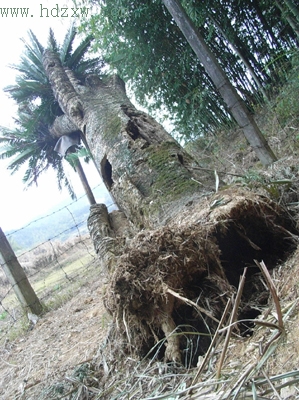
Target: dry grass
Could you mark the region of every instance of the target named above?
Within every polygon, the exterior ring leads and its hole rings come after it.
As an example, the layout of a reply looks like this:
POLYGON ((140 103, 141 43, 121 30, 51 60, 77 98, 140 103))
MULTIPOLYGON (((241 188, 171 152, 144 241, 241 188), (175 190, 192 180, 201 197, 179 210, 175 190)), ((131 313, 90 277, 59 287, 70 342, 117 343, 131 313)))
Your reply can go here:
MULTIPOLYGON (((98 262, 95 257, 90 239, 80 237, 78 238, 73 238, 64 243, 47 243, 37 247, 20 258, 21 265, 28 260, 25 270, 31 284, 43 305, 44 311, 52 309, 56 309, 73 297, 80 287, 86 280, 86 276, 92 277, 91 271, 98 262)), ((31 324, 21 307, 10 285, 6 282, 2 285, 1 298, 2 296, 1 305, 3 310, 0 316, 0 342, 12 339, 27 331, 31 324)))

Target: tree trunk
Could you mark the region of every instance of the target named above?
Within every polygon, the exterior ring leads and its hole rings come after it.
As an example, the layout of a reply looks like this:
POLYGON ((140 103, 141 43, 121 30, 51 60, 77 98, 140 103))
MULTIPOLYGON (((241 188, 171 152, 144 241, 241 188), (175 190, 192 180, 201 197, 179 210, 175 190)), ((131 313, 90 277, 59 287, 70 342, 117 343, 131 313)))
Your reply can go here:
POLYGON ((119 207, 134 224, 140 228, 145 227, 151 227, 168 219, 176 209, 181 207, 199 193, 203 194, 214 190, 214 177, 210 174, 197 174, 193 168, 197 164, 191 157, 164 129, 161 125, 147 114, 139 111, 135 108, 126 95, 124 83, 119 77, 114 76, 104 81, 92 75, 86 80, 85 91, 81 96, 85 109, 86 140, 108 190, 117 203, 119 207))
POLYGON ((65 135, 68 135, 76 131, 78 131, 78 127, 77 126, 74 122, 70 120, 66 114, 64 114, 60 116, 55 118, 54 122, 50 128, 50 132, 53 137, 59 138, 65 135))
POLYGON ((50 50, 45 50, 43 58, 43 65, 46 73, 51 84, 52 89, 55 97, 64 113, 73 122, 76 127, 77 125, 77 130, 83 131, 83 106, 78 94, 75 90, 74 87, 62 65, 58 54, 50 50))
POLYGON ((185 12, 178 0, 163 0, 164 4, 174 19, 211 78, 217 89, 223 98, 227 105, 229 110, 239 125, 243 130, 245 136, 262 163, 268 165, 277 160, 264 137, 243 101, 238 94, 236 90, 230 82, 217 60, 206 44, 191 20, 185 12))
POLYGON ((68 76, 57 58, 52 52, 45 52, 44 65, 58 102, 69 118, 81 130, 103 180, 112 197, 127 217, 138 228, 154 226, 158 223, 162 223, 172 216, 176 211, 197 196, 212 192, 215 187, 214 173, 195 170, 193 166, 198 166, 191 156, 151 117, 135 108, 126 95, 124 82, 118 77, 114 76, 103 80, 94 75, 88 76, 84 85, 75 80, 68 70, 68 76), (76 104, 80 104, 81 118, 76 120, 71 114, 76 104))

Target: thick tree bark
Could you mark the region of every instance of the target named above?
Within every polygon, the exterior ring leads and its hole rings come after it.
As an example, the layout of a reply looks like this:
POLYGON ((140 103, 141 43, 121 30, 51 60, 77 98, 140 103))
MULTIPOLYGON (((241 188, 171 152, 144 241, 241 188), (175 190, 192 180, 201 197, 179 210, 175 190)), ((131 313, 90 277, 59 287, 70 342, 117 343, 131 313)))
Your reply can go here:
POLYGON ((182 7, 178 0, 163 0, 164 4, 172 16, 206 70, 221 95, 226 103, 229 110, 239 125, 243 130, 245 136, 262 163, 267 166, 276 160, 276 157, 270 148, 267 142, 247 108, 245 104, 238 94, 236 90, 229 81, 225 73, 218 62, 216 58, 205 43, 204 40, 182 7))
MULTIPOLYGON (((81 138, 84 144, 87 144, 84 135, 83 104, 78 93, 75 88, 78 89, 79 83, 72 72, 68 69, 65 70, 62 65, 59 57, 55 52, 46 50, 43 59, 43 64, 48 77, 51 84, 54 95, 64 113, 65 114, 56 118, 50 130, 51 134, 56 137, 59 137, 70 134, 79 130, 81 133, 81 138)), ((75 168, 81 181, 89 202, 91 205, 96 204, 95 199, 79 159, 76 162, 75 168)))
POLYGON ((199 193, 203 194, 214 190, 214 178, 212 174, 197 174, 193 168, 197 164, 164 129, 161 125, 147 114, 137 110, 130 101, 126 95, 124 83, 119 77, 114 76, 104 81, 95 76, 91 76, 86 79, 85 90, 80 95, 84 105, 84 123, 86 127, 86 139, 96 164, 100 169, 102 177, 108 189, 120 208, 131 221, 138 227, 150 227, 166 220, 178 209, 199 193))
POLYGON ((137 110, 127 97, 124 83, 119 77, 115 76, 103 80, 94 75, 88 76, 84 85, 75 78, 71 71, 66 72, 54 53, 46 52, 44 59, 44 65, 53 89, 55 96, 66 116, 57 118, 53 126, 53 131, 61 131, 66 132, 73 129, 72 124, 77 127, 83 132, 82 137, 86 142, 105 184, 111 195, 120 208, 136 227, 149 227, 165 221, 194 197, 213 191, 215 187, 214 174, 209 172, 199 173, 192 166, 198 166, 189 154, 150 116, 137 110), (81 114, 75 114, 78 106, 81 114))
POLYGON ((57 138, 59 138, 65 135, 68 135, 79 130, 76 124, 70 120, 66 114, 64 114, 60 116, 55 118, 54 122, 50 128, 49 130, 50 130, 51 135, 57 138))
POLYGON ((77 130, 83 131, 83 105, 78 94, 75 90, 73 85, 63 67, 62 66, 59 56, 55 52, 48 50, 46 50, 43 57, 43 65, 47 75, 51 84, 54 95, 60 106, 63 111, 73 123, 77 126, 77 130))

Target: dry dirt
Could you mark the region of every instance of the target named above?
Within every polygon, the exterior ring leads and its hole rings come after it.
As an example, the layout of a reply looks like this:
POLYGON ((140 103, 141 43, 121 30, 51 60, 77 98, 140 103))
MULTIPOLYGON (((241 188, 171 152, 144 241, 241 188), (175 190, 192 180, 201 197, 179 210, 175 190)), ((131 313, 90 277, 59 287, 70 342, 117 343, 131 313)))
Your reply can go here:
POLYGON ((8 341, 0 348, 0 398, 4 400, 13 399, 36 399, 40 396, 45 399, 51 397, 42 397, 44 390, 67 376, 71 376, 75 368, 90 361, 95 356, 105 337, 109 319, 102 304, 102 279, 100 275, 98 280, 84 285, 72 299, 58 309, 47 313, 38 321, 36 325, 23 336, 12 342, 8 341))

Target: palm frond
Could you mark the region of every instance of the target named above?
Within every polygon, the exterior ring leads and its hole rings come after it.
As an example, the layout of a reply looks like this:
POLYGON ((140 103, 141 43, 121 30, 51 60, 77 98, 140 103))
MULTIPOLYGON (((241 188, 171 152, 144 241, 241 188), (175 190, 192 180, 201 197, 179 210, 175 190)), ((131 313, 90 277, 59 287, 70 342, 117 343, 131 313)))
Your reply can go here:
POLYGON ((11 146, 7 145, 8 146, 1 146, 0 151, 0 160, 2 160, 10 158, 18 154, 18 150, 15 148, 11 146))
POLYGON ((40 43, 35 35, 32 30, 29 30, 29 34, 31 41, 32 45, 35 47, 37 53, 43 54, 44 50, 44 48, 40 43))
POLYGON ((48 42, 48 48, 49 48, 54 51, 57 52, 59 51, 59 47, 53 32, 52 28, 51 27, 49 31, 48 42))
POLYGON ((25 52, 24 52, 22 57, 21 58, 21 66, 23 65, 27 65, 32 67, 36 70, 38 70, 42 72, 43 70, 42 58, 43 52, 40 52, 39 49, 36 50, 29 44, 23 39, 21 39, 25 46, 25 52))
POLYGON ((68 30, 66 34, 63 42, 60 48, 59 52, 61 60, 63 64, 66 64, 68 59, 71 57, 73 47, 73 43, 77 33, 74 24, 72 24, 68 30))
POLYGON ((34 149, 29 147, 21 153, 18 154, 8 165, 8 169, 13 170, 13 173, 20 169, 21 166, 27 161, 31 159, 34 153, 34 149))
POLYGON ((88 51, 91 45, 91 43, 93 39, 90 35, 87 38, 83 40, 71 55, 70 55, 67 60, 66 58, 65 65, 76 72, 76 70, 80 64, 84 59, 84 58, 88 51))

